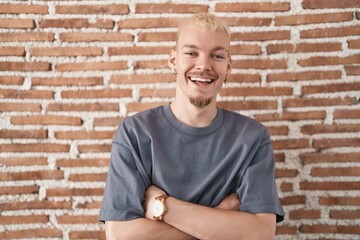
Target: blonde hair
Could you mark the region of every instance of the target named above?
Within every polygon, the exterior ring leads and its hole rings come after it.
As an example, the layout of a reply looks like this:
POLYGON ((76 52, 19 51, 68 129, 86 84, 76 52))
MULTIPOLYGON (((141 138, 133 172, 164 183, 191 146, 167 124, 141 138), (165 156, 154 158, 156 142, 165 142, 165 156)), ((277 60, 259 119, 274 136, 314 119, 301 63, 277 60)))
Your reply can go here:
POLYGON ((178 27, 177 34, 177 38, 178 40, 180 34, 184 27, 189 26, 187 25, 192 25, 196 26, 200 28, 204 28, 209 31, 214 32, 218 30, 226 32, 230 39, 231 34, 230 30, 226 22, 218 17, 212 14, 208 13, 199 13, 187 18, 182 21, 178 27))

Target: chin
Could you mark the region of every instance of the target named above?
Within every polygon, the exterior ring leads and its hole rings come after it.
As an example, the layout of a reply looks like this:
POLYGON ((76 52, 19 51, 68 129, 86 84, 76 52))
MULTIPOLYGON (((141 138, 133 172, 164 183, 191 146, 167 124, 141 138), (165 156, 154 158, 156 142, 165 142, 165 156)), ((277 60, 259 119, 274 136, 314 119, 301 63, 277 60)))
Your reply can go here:
POLYGON ((202 98, 190 98, 190 103, 196 107, 202 109, 209 105, 212 101, 212 99, 210 98, 206 99, 202 98))

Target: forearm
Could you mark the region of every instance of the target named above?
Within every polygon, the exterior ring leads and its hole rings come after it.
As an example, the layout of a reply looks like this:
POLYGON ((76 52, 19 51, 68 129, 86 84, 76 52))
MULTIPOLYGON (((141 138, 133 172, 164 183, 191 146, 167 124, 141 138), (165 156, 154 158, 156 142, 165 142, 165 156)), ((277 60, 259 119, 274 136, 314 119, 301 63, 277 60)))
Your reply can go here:
POLYGON ((166 202, 169 209, 164 218, 165 222, 184 232, 185 232, 199 239, 257 239, 273 239, 275 234, 275 214, 253 214, 236 211, 230 211, 219 209, 210 208, 182 201, 169 197, 166 202))
POLYGON ((133 240, 131 239, 140 240, 159 240, 163 239, 186 240, 196 239, 195 238, 181 231, 176 228, 171 226, 164 222, 150 220, 143 218, 139 218, 134 220, 128 221, 108 221, 105 223, 106 231, 106 240, 116 240, 120 239, 133 240))

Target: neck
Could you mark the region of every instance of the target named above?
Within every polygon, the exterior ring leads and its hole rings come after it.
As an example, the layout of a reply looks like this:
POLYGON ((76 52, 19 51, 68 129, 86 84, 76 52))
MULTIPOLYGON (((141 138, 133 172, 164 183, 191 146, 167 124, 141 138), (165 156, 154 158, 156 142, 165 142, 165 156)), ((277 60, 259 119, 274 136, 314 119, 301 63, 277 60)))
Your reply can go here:
POLYGON ((173 113, 178 120, 183 123, 189 126, 194 127, 205 127, 211 125, 212 122, 216 116, 217 112, 216 102, 215 99, 207 106, 203 108, 198 108, 191 104, 190 102, 186 103, 180 102, 175 99, 173 103, 170 104, 170 107, 173 113))

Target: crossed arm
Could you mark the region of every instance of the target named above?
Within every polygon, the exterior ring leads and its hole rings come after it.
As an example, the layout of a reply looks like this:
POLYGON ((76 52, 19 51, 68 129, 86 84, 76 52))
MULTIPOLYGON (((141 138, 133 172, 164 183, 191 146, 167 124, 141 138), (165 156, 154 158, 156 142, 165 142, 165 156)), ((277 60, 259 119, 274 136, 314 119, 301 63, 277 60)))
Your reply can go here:
POLYGON ((129 221, 109 221, 105 222, 107 239, 183 239, 245 239, 249 240, 254 239, 273 239, 275 234, 276 222, 274 214, 253 214, 238 211, 240 205, 240 201, 234 193, 223 199, 216 208, 211 208, 198 205, 179 200, 173 197, 167 198, 166 202, 168 210, 164 217, 164 222, 152 220, 152 216, 148 210, 150 202, 156 197, 165 193, 164 191, 159 188, 152 185, 147 189, 145 201, 145 210, 146 208, 145 218, 140 218, 129 221))

